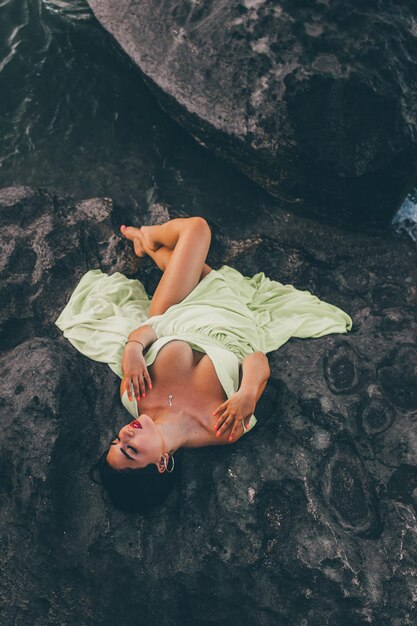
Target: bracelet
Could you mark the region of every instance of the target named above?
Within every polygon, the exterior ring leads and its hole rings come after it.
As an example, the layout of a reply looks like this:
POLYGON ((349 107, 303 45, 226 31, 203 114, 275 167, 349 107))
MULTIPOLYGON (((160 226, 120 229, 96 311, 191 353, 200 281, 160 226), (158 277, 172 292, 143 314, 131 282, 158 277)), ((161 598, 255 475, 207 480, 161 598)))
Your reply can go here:
POLYGON ((127 345, 129 343, 133 342, 137 343, 141 345, 143 349, 144 352, 145 348, 145 347, 143 343, 139 341, 135 340, 129 340, 124 344, 127 345))

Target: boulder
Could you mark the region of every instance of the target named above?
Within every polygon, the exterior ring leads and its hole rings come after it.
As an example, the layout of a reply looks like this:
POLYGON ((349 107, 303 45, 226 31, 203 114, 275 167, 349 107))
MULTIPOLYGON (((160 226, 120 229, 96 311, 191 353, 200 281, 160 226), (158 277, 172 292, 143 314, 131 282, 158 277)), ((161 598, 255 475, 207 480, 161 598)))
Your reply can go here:
MULTIPOLYGON (((292 340, 270 356, 271 378, 257 408, 257 428, 234 445, 185 451, 179 485, 163 507, 146 517, 125 514, 113 509, 88 472, 115 432, 128 417, 118 399, 118 382, 108 366, 85 359, 64 338, 53 323, 84 271, 97 267, 107 272, 120 271, 142 280, 151 293, 160 275, 149 259, 138 259, 117 232, 124 213, 116 213, 111 200, 96 198, 78 202, 40 190, 18 187, 0 190, 0 230, 2 290, 0 376, 1 445, 0 450, 0 599, 2 624, 29 624, 187 626, 198 624, 286 625, 301 624, 310 626, 380 624, 391 626, 417 623, 415 592, 417 581, 417 440, 414 433, 416 413, 417 252, 410 241, 388 233, 381 235, 354 234, 284 213, 272 227, 268 216, 258 211, 250 223, 237 221, 227 234, 216 228, 209 260, 216 267, 226 262, 248 275, 262 270, 272 278, 310 291, 350 312, 354 323, 352 333, 313 340, 292 340)), ((142 223, 175 215, 169 208, 154 207, 135 218, 142 223)))
POLYGON ((417 177, 417 117, 416 113, 417 81, 414 61, 417 55, 417 9, 407 2, 373 1, 365 7, 354 2, 343 0, 294 3, 288 0, 278 3, 271 0, 161 0, 143 1, 121 0, 116 5, 109 0, 87 0, 98 20, 141 70, 163 107, 203 145, 232 164, 293 209, 353 226, 375 221, 385 222, 398 209, 417 177))

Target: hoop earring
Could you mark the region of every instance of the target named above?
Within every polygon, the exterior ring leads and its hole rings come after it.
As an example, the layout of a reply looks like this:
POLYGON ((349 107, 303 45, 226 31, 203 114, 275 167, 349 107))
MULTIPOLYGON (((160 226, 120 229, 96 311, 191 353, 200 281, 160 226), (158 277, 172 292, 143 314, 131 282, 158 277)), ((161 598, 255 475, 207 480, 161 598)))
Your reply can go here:
POLYGON ((166 472, 171 473, 173 472, 175 465, 175 461, 173 455, 169 454, 169 460, 171 460, 171 467, 172 468, 168 469, 168 465, 169 461, 167 461, 166 457, 163 457, 163 464, 165 468, 166 472))

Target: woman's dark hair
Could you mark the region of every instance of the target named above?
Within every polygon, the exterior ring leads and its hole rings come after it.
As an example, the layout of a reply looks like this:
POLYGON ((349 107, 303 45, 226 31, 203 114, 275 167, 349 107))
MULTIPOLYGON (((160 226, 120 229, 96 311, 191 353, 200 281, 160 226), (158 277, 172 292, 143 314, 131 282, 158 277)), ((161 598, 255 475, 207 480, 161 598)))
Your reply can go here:
POLYGON ((173 472, 159 473, 154 463, 140 469, 128 469, 117 470, 110 466, 106 459, 109 450, 105 450, 98 461, 90 471, 90 476, 94 482, 100 482, 107 492, 113 506, 125 512, 144 514, 153 509, 164 502, 174 487, 179 475, 181 454, 175 453, 175 468, 173 472), (94 479, 95 470, 98 470, 100 481, 94 479))

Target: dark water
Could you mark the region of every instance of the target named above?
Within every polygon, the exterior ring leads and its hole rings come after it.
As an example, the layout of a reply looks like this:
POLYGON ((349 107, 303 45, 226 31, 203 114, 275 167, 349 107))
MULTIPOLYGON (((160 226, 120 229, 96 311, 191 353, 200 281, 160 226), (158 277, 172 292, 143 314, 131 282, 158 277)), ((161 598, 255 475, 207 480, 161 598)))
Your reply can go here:
POLYGON ((19 184, 47 187, 62 194, 81 198, 108 195, 134 213, 145 210, 154 202, 162 202, 191 214, 201 214, 221 222, 238 218, 250 221, 250 216, 263 209, 273 213, 276 202, 256 185, 208 153, 160 109, 138 72, 96 21, 84 0, 0 0, 0 186, 19 184))

